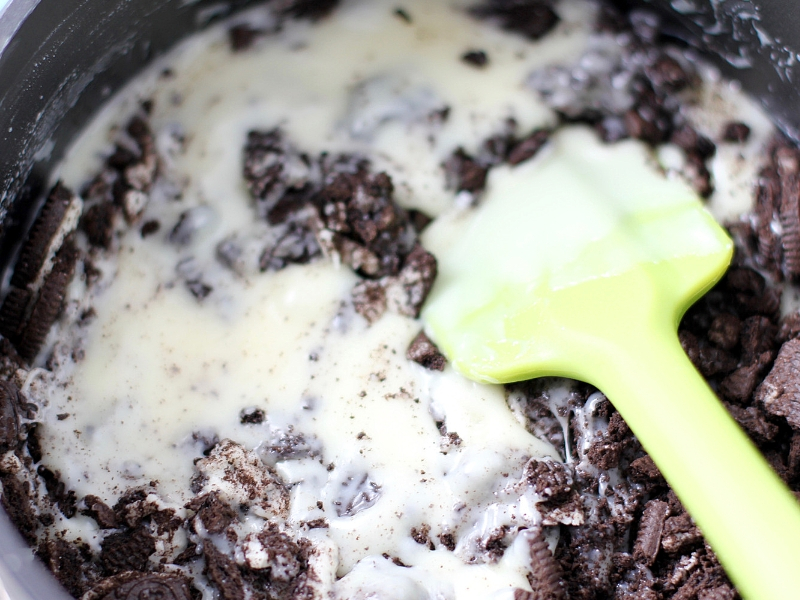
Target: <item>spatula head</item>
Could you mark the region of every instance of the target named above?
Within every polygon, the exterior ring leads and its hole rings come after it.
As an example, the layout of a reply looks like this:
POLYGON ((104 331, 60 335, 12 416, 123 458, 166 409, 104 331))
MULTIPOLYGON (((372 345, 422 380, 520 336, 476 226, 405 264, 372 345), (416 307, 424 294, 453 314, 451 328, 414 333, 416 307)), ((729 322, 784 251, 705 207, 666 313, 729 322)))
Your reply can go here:
POLYGON ((578 127, 561 130, 541 155, 519 166, 495 168, 490 175, 486 196, 473 214, 461 216, 461 229, 443 219, 441 227, 451 231, 429 231, 428 239, 456 240, 451 245, 432 248, 439 261, 439 276, 422 315, 429 333, 457 369, 475 380, 505 383, 545 375, 562 375, 592 381, 592 357, 605 346, 630 337, 632 327, 647 335, 651 325, 669 320, 673 331, 684 311, 722 276, 732 256, 732 242, 687 184, 660 173, 647 149, 640 142, 628 141, 612 145, 602 144, 590 129, 578 127))

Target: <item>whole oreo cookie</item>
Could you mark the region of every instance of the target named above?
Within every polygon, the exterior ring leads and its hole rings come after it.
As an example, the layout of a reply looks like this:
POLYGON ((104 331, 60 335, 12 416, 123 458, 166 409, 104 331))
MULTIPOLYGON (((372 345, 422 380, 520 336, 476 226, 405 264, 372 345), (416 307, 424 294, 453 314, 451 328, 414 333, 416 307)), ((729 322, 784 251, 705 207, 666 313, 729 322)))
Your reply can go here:
POLYGON ((185 578, 178 575, 129 572, 103 580, 95 588, 84 595, 83 600, 191 600, 191 594, 185 578))

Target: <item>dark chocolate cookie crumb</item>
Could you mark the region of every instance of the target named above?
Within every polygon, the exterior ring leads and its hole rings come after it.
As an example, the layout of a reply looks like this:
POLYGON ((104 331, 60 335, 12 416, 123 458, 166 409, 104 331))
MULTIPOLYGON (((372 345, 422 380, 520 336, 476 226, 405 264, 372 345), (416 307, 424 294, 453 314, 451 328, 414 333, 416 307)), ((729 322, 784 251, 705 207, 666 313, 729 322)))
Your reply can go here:
POLYGON ((523 476, 527 482, 543 500, 554 502, 562 501, 570 496, 573 488, 573 478, 568 466, 551 460, 543 460, 531 459, 524 468, 523 476))
POLYGON ((116 576, 106 578, 90 590, 82 600, 192 600, 196 597, 191 593, 187 579, 179 574, 169 573, 145 573, 127 572, 116 576))
POLYGON ((665 522, 669 514, 669 508, 667 503, 659 500, 651 500, 646 505, 640 521, 639 527, 634 545, 634 559, 648 566, 652 566, 655 561, 660 545, 665 522))
POLYGON ((33 294, 29 290, 12 287, 11 286, 6 296, 0 309, 0 333, 8 340, 12 343, 18 343, 18 338, 25 323, 25 314, 33 294))
POLYGON ((407 350, 406 355, 408 359, 417 363, 430 370, 443 371, 446 364, 446 359, 436 346, 427 336, 422 330, 412 341, 407 350))
POLYGON ((75 197, 73 193, 59 181, 50 192, 22 248, 11 279, 11 285, 18 288, 24 288, 36 279, 47 258, 51 243, 61 227, 68 210, 75 197))
POLYGON ((69 490, 61 479, 61 475, 59 471, 54 472, 42 465, 37 468, 37 473, 45 483, 45 486, 50 497, 57 505, 66 518, 71 518, 77 513, 77 498, 74 490, 69 490))
POLYGON ((751 131, 748 125, 742 122, 727 122, 724 126, 722 134, 722 139, 727 142, 738 143, 744 143, 749 139, 751 131))
POLYGON ((34 501, 29 484, 21 481, 12 474, 0 474, 0 484, 2 484, 2 494, 0 494, 0 501, 7 514, 25 540, 30 544, 34 544, 36 540, 36 534, 38 527, 36 516, 33 509, 34 501))
POLYGON ((426 524, 423 524, 418 527, 412 527, 410 533, 413 540, 417 543, 424 546, 428 546, 432 543, 430 539, 430 526, 426 524))
POLYGON ((387 309, 386 290, 380 282, 367 280, 358 283, 353 289, 352 294, 352 298, 355 310, 365 318, 370 323, 377 321, 387 309))
POLYGON ((419 316, 422 306, 432 287, 437 274, 437 259, 420 245, 418 243, 406 258, 399 274, 390 284, 388 288, 388 298, 397 312, 403 315, 415 318, 419 316))
POLYGON ((222 501, 217 493, 213 492, 196 497, 186 507, 196 513, 195 519, 200 522, 202 528, 195 527, 195 531, 199 533, 206 532, 213 535, 219 534, 226 530, 231 523, 238 519, 238 512, 226 503, 222 501))
POLYGON ((42 541, 36 551, 36 555, 54 575, 61 585, 74 597, 80 597, 86 590, 88 583, 84 574, 86 566, 86 559, 74 545, 59 539, 42 541))
POLYGON ((678 146, 688 154, 696 155, 703 160, 707 159, 713 156, 716 151, 716 147, 712 140, 701 134, 689 124, 683 124, 671 133, 670 141, 678 146))
POLYGON ((772 369, 756 391, 755 396, 756 401, 763 406, 765 411, 774 416, 785 417, 788 423, 796 430, 800 430, 800 340, 794 339, 783 344, 772 369))
POLYGON ((417 209, 411 209, 407 211, 408 219, 415 231, 419 234, 433 221, 432 217, 417 209))
POLYGON ((19 414, 20 394, 18 388, 12 382, 6 381, 0 381, 0 455, 14 448, 19 444, 20 440, 19 414))
POLYGON ((450 551, 454 551, 456 547, 456 543, 455 538, 453 534, 449 532, 443 532, 438 536, 440 542, 446 549, 450 551))
POLYGON ((279 13, 285 15, 297 18, 307 19, 313 21, 317 21, 329 15, 339 5, 339 0, 277 0, 272 4, 279 13))
POLYGON ((239 24, 232 27, 228 30, 228 36, 230 47, 233 52, 242 52, 252 47, 256 40, 265 33, 262 29, 255 28, 247 24, 239 24))
POLYGON ((742 407, 734 405, 725 406, 737 422, 751 438, 760 443, 765 443, 774 440, 779 432, 778 426, 768 421, 760 408, 756 406, 742 407))
POLYGON ((150 556, 156 551, 156 541, 143 526, 138 528, 108 535, 101 544, 100 564, 105 574, 110 576, 129 571, 146 571, 150 556))
POLYGON ((265 421, 266 415, 262 409, 256 407, 244 408, 240 413, 239 418, 241 424, 260 424, 265 421))
POLYGON ((650 483, 660 485, 666 485, 666 482, 652 459, 648 456, 643 456, 632 461, 629 468, 630 472, 629 476, 632 481, 640 483, 650 483))
POLYGON ((149 220, 142 224, 140 231, 141 237, 144 238, 148 237, 156 233, 160 230, 161 225, 158 220, 149 220))
POLYGON ((81 513, 94 519, 101 529, 113 529, 118 527, 119 523, 116 515, 114 511, 98 497, 91 495, 87 495, 83 500, 84 508, 81 513))
POLYGON ((202 301, 212 293, 214 288, 211 286, 201 281, 186 281, 186 287, 190 292, 198 301, 202 301))
POLYGON ((408 12, 403 8, 397 7, 393 12, 393 14, 407 24, 412 24, 412 18, 408 12))
POLYGON ((783 251, 783 270, 789 279, 800 275, 800 153, 796 148, 783 147, 776 150, 775 155, 775 162, 781 185, 780 192, 780 204, 778 210, 778 216, 782 229, 780 241, 783 251))
POLYGON ((537 40, 543 37, 552 30, 559 21, 559 17, 553 9, 551 3, 545 0, 533 0, 522 2, 515 0, 487 0, 469 10, 474 17, 495 21, 505 30, 521 34, 532 40, 537 40))
POLYGON ((509 153, 506 161, 513 166, 525 161, 535 156, 548 140, 551 134, 550 129, 537 129, 524 139, 514 144, 509 153))
POLYGON ((488 172, 488 168, 478 162, 462 148, 458 148, 446 162, 444 166, 449 187, 458 191, 466 191, 474 194, 478 193, 484 189, 488 172))
POLYGON ((488 56, 484 50, 471 50, 464 53, 461 57, 462 61, 474 67, 482 68, 486 66, 489 61, 488 56))
POLYGON ((661 546, 666 553, 673 554, 684 553, 689 550, 702 544, 702 535, 688 514, 686 513, 680 515, 668 518, 664 523, 661 541, 661 546))
POLYGON ((92 206, 85 211, 80 223, 80 227, 85 233, 90 244, 97 247, 105 249, 109 249, 113 241, 115 230, 118 224, 119 210, 111 201, 105 201, 92 206))
POLYGON ((210 582, 218 591, 222 600, 245 600, 245 587, 243 578, 236 564, 229 558, 218 550, 209 539, 203 545, 203 550, 206 566, 204 571, 210 582))
POLYGON ((690 82, 690 77, 677 60, 666 54, 662 54, 647 68, 647 72, 654 87, 659 88, 665 88, 671 91, 676 92, 686 88, 690 82))
POLYGON ((728 351, 733 350, 739 342, 739 339, 742 328, 742 322, 738 317, 730 313, 723 313, 716 316, 711 324, 708 334, 709 340, 722 349, 728 351))

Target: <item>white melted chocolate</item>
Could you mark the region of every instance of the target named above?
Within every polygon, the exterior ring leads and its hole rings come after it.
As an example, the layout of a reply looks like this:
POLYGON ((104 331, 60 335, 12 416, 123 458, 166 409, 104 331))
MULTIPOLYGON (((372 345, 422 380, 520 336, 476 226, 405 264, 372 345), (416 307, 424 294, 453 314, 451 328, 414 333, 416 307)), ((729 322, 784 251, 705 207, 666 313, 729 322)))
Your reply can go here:
MULTIPOLYGON (((468 17, 461 2, 404 1, 411 24, 395 16, 393 0, 345 1, 333 16, 313 25, 291 22, 244 53, 230 53, 224 27, 213 28, 184 43, 139 78, 104 110, 75 145, 57 174, 75 190, 99 169, 114 133, 143 98, 154 98, 152 122, 162 157, 162 176, 141 219, 160 221, 161 231, 143 239, 136 227, 122 234, 117 252, 98 264, 105 275, 90 291, 78 280, 72 286, 64 324, 91 305, 97 314, 87 326, 60 326, 51 338, 62 358, 56 372, 32 371, 25 393, 47 401, 42 409, 44 461, 80 497, 93 493, 111 505, 127 488, 154 484, 162 504, 181 508, 193 495, 189 488, 205 439, 233 439, 275 469, 291 490, 290 512, 283 526, 298 528, 302 522, 325 517, 329 527, 309 531, 337 598, 368 598, 371 589, 383 590, 382 598, 509 599, 513 588, 531 589, 526 578, 530 561, 524 534, 516 537, 500 560, 484 562, 476 548, 496 529, 539 526, 536 493, 518 486, 526 462, 532 457, 560 459, 558 450, 529 433, 507 405, 504 388, 470 383, 449 368, 438 374, 407 360, 406 347, 422 327, 420 321, 389 313, 371 325, 353 311, 349 295, 358 277, 331 258, 262 274, 249 254, 236 274, 215 259, 217 244, 233 236, 254 254, 269 236, 268 225, 258 221, 242 177, 242 150, 248 130, 280 127, 290 141, 305 152, 355 152, 371 158, 374 172, 385 170, 394 180, 396 201, 443 219, 423 240, 435 253, 456 238, 470 211, 447 189, 441 164, 458 145, 472 151, 512 117, 523 131, 556 124, 556 115, 524 84, 529 73, 547 64, 577 61, 589 41, 595 7, 580 0, 563 0, 557 7, 562 22, 547 37, 535 44, 468 17), (189 246, 175 247, 167 239, 181 212, 197 207, 199 229, 189 246), (305 436, 305 453, 282 459, 269 449, 291 434, 305 436), (186 271, 201 273, 213 292, 200 303, 183 285, 186 271), (491 63, 481 70, 458 59, 471 48, 485 50, 491 63), (428 524, 436 551, 412 539, 411 530, 428 524), (241 424, 240 412, 257 408, 267 415, 261 424, 241 424), (452 533, 458 545, 453 553, 437 542, 440 533, 452 533), (443 124, 429 121, 428 114, 447 105, 451 112, 443 124), (461 444, 450 444, 435 422, 457 434, 461 444), (76 362, 67 359, 78 346, 84 358, 76 362), (399 558, 409 569, 395 565, 382 554, 399 558)), ((739 169, 737 161, 750 165, 772 128, 748 101, 707 75, 708 105, 723 101, 754 130, 748 144, 720 150, 713 166, 718 189, 709 206, 724 218, 748 207, 756 168, 739 169)), ((95 522, 79 516, 56 524, 69 537, 99 543, 95 522)), ((270 13, 259 8, 236 20, 268 25, 270 13)), ((699 106, 693 119, 717 129, 713 110, 699 106)), ((681 164, 680 150, 662 150, 664 168, 681 164)), ((262 550, 250 544, 241 558, 260 564, 262 550)), ((254 531, 265 525, 256 512, 241 526, 254 531)))

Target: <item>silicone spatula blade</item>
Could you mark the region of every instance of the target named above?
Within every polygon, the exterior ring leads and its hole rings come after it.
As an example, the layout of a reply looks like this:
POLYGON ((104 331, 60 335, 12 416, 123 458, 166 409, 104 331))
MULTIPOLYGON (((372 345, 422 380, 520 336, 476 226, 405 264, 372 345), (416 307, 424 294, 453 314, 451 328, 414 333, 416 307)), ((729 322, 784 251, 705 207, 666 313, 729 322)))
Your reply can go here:
POLYGON ((439 277, 422 313, 428 333, 458 370, 478 381, 505 383, 543 376, 565 376, 589 382, 605 393, 632 429, 703 532, 731 579, 747 599, 772 600, 800 597, 800 505, 733 420, 685 355, 677 339, 677 326, 686 309, 722 277, 732 257, 732 242, 689 188, 658 173, 637 141, 604 146, 587 128, 570 128, 557 133, 544 155, 518 167, 495 168, 490 176, 486 197, 452 245, 435 252, 439 261, 439 277))

